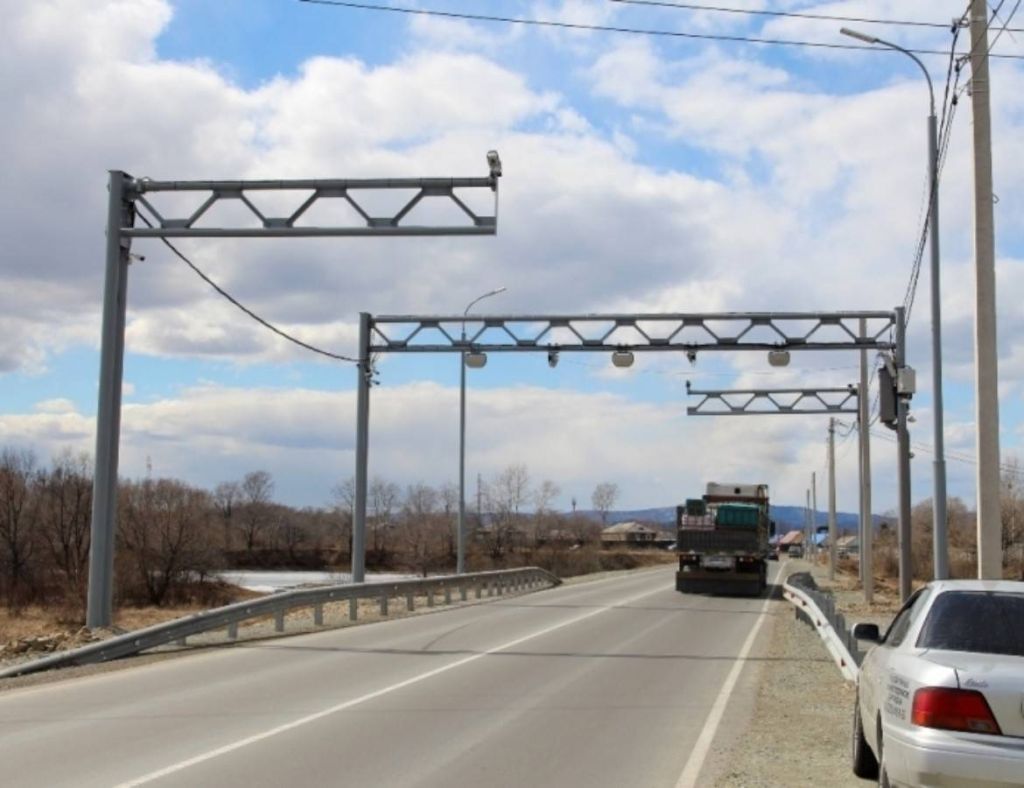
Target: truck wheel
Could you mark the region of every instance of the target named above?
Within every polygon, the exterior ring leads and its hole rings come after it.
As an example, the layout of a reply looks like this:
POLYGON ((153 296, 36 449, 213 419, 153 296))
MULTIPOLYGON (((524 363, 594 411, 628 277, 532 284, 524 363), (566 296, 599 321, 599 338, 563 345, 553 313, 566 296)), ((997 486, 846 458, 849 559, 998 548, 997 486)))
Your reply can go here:
POLYGON ((855 703, 853 717, 852 748, 851 752, 853 773, 858 777, 865 779, 876 779, 879 775, 879 764, 865 739, 859 708, 859 698, 855 703))

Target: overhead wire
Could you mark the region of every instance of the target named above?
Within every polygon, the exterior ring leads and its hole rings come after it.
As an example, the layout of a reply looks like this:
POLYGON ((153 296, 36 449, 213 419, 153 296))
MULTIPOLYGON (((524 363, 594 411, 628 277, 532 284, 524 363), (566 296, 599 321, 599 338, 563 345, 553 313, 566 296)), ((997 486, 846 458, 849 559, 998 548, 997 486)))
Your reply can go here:
MULTIPOLYGON (((359 364, 359 359, 331 352, 315 346, 297 338, 279 328, 246 306, 224 289, 205 273, 180 250, 166 238, 160 237, 161 242, 166 246, 197 275, 220 295, 252 319, 269 330, 288 341, 311 352, 340 361, 359 364)), ((148 227, 153 227, 152 222, 142 213, 136 213, 137 217, 143 221, 148 227)))
MULTIPOLYGON (((460 20, 553 28, 558 29, 611 33, 693 40, 704 40, 779 46, 813 48, 834 50, 885 51, 869 45, 863 45, 723 34, 581 23, 557 20, 451 11, 403 6, 375 4, 350 0, 299 0, 301 3, 386 13, 460 20)), ((913 49, 908 51, 921 55, 946 55, 944 50, 913 49)), ((1024 60, 1024 55, 996 54, 991 57, 1015 60, 1024 60)))
POLYGON ((890 19, 822 14, 817 13, 728 7, 666 0, 608 0, 613 3, 693 11, 700 11, 729 14, 783 18, 791 18, 821 21, 920 27, 942 29, 949 28, 947 23, 916 20, 890 19))

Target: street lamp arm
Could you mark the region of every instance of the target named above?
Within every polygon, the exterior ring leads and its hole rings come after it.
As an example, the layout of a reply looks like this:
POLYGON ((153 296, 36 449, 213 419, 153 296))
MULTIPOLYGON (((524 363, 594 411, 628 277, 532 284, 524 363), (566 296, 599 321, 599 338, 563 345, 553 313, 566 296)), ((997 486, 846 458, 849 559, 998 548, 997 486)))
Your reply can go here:
POLYGON ((841 34, 863 41, 870 44, 876 44, 901 52, 914 60, 926 78, 929 87, 931 115, 935 116, 935 102, 933 84, 931 77, 927 69, 923 63, 917 56, 907 49, 897 44, 844 27, 840 29, 841 34))
POLYGON ((462 339, 465 340, 465 322, 471 308, 480 301, 499 294, 506 291, 507 287, 503 286, 485 293, 479 296, 470 302, 465 309, 464 312, 462 324, 462 339))

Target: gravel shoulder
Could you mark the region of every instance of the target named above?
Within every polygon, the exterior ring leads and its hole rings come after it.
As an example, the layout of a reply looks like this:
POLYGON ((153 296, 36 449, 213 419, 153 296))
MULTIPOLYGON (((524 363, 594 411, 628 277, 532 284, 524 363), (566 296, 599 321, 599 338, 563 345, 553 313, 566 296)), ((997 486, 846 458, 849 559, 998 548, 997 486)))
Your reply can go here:
MULTIPOLYGON (((816 632, 796 618, 795 607, 782 599, 772 620, 769 644, 760 657, 756 697, 746 730, 733 738, 733 746, 726 751, 713 753, 712 773, 718 775, 714 785, 721 787, 763 788, 807 786, 827 786, 838 788, 873 785, 872 781, 860 780, 851 773, 849 756, 851 715, 854 699, 854 686, 843 679, 816 632)), ((786 572, 808 571, 802 562, 792 561, 786 572)))

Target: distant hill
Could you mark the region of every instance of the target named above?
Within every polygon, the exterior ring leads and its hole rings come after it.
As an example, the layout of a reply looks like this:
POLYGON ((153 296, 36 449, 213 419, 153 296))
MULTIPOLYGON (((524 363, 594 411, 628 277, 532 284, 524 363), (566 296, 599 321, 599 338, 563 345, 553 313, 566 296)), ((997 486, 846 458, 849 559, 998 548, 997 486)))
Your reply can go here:
MULTIPOLYGON (((675 506, 632 510, 618 510, 609 512, 606 519, 609 524, 626 521, 641 521, 654 523, 667 527, 673 527, 675 520, 675 506)), ((771 505, 771 518, 776 522, 777 532, 782 533, 795 529, 800 530, 804 528, 804 508, 799 506, 771 505)), ((856 532, 860 514, 847 512, 837 512, 836 520, 838 530, 843 531, 856 532)), ((599 521, 601 517, 599 512, 590 510, 579 510, 577 514, 599 521)), ((817 513, 817 526, 827 526, 827 512, 819 509, 817 513)), ((877 529, 883 518, 874 514, 874 522, 877 529)))

